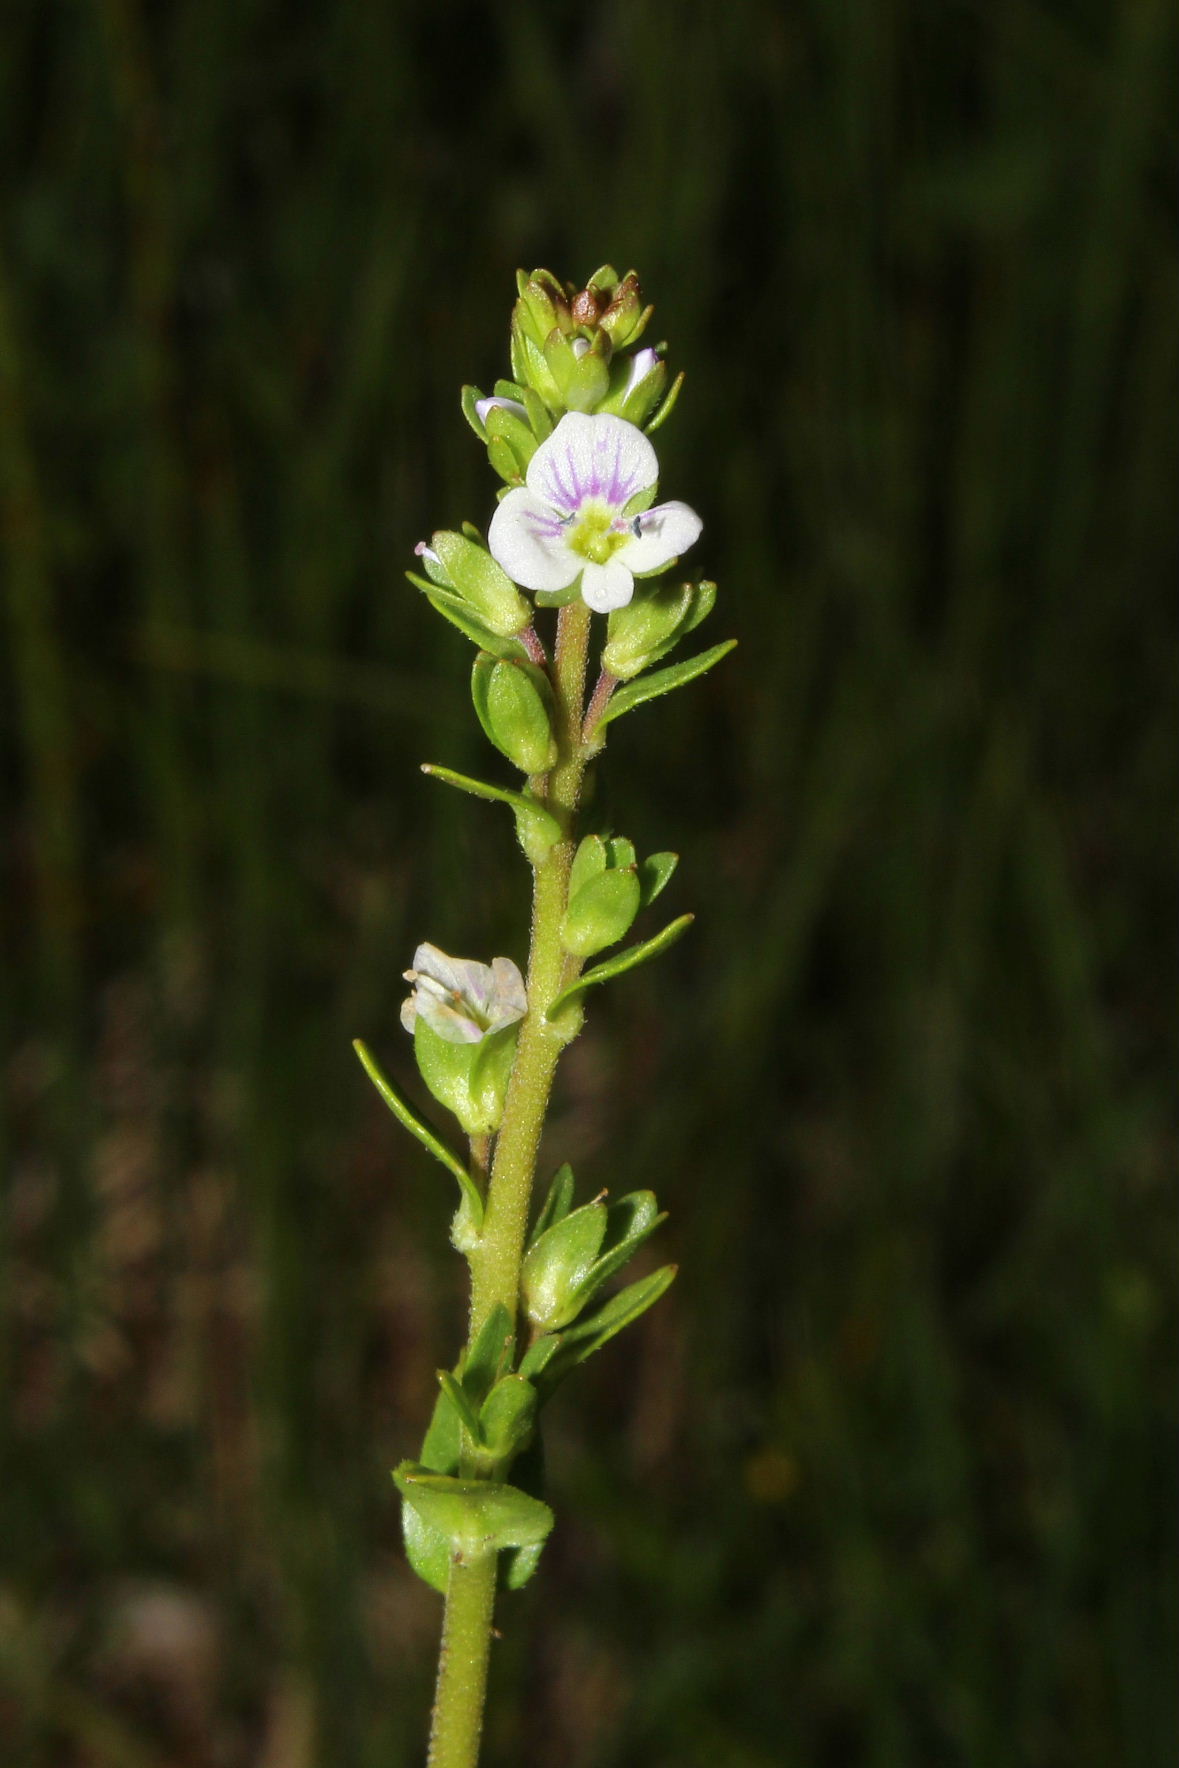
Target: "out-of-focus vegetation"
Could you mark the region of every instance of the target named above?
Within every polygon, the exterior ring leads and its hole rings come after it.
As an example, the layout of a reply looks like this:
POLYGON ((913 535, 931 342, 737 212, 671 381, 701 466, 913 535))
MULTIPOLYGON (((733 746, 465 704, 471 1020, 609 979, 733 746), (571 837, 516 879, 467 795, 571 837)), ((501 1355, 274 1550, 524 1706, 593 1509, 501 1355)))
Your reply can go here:
POLYGON ((422 780, 418 759, 488 767, 464 693, 469 651, 401 578, 423 532, 490 514, 494 485, 457 409, 458 384, 503 373, 515 266, 639 268, 688 387, 662 443, 666 487, 706 515, 696 561, 724 590, 709 635, 745 641, 714 677, 617 727, 603 787, 616 828, 685 856, 669 901, 700 910, 692 939, 600 1000, 566 1067, 550 1144, 592 1186, 655 1183, 674 1212, 660 1249, 684 1266, 672 1295, 558 1408, 548 1446, 559 1525, 534 1590, 503 1603, 488 1768, 1151 1768, 1175 1758, 1174 1212, 1167 1049, 1174 844, 1173 619, 1177 260, 1166 83, 1176 37, 1165 0, 731 4, 297 5, 291 0, 11 0, 0 61, 0 493, 3 588, 4 1461, 0 1599, 0 1729, 19 1768, 373 1768, 418 1761, 439 1605, 403 1566, 388 1467, 416 1449, 435 1378, 461 1336, 461 1269, 445 1245, 448 1186, 380 1109, 348 1048, 362 1034, 407 1081, 399 976, 419 938, 472 954, 523 950, 525 877, 506 819, 422 780))

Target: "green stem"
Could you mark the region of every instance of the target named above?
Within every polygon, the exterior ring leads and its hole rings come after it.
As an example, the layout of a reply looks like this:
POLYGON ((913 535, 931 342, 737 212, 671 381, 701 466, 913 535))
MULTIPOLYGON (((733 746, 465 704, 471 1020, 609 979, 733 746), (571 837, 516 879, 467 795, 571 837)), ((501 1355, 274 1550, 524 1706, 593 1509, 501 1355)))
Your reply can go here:
MULTIPOLYGON (((472 1277, 470 1343, 498 1302, 516 1319, 521 1265, 537 1154, 555 1070, 566 1040, 545 1023, 547 1009, 580 968, 561 948, 560 926, 566 908, 569 873, 576 842, 575 822, 586 761, 581 732, 591 615, 588 608, 578 600, 561 609, 552 669, 559 759, 548 780, 544 801, 564 829, 564 837, 534 871, 532 927, 527 986, 528 1002, 491 1169, 482 1236, 470 1258, 472 1277)), ((446 1603, 428 1768, 474 1768, 478 1760, 494 1600, 496 1555, 473 1561, 452 1561, 446 1603)))
POLYGON ((496 1554, 490 1552, 475 1560, 452 1560, 446 1602, 427 1768, 472 1768, 478 1759, 486 1685, 496 1578, 496 1554))
POLYGON ((518 1303, 519 1275, 537 1152, 556 1067, 565 1042, 545 1021, 546 1011, 578 969, 560 944, 560 926, 566 908, 569 873, 576 844, 575 821, 585 765, 581 729, 590 620, 590 610, 579 601, 561 609, 553 668, 560 759, 549 778, 545 802, 567 833, 534 873, 532 932, 527 984, 529 1009, 522 1027, 492 1168, 482 1238, 472 1257, 471 1333, 473 1338, 495 1304, 502 1303, 514 1319, 518 1303))

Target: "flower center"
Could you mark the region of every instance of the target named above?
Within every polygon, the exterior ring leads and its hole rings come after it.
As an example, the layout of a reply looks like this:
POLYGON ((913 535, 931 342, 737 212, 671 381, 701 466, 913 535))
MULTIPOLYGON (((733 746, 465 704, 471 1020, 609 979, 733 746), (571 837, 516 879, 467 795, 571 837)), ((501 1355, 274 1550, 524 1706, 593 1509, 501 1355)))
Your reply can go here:
POLYGON ((590 562, 602 565, 632 538, 631 530, 611 505, 590 500, 582 506, 568 535, 567 544, 576 553, 590 562))

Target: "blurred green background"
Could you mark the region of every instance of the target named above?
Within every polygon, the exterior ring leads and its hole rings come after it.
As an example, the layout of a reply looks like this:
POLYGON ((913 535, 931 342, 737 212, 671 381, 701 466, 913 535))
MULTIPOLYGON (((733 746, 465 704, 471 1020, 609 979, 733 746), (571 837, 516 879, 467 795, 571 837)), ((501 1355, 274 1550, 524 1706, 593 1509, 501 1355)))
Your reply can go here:
POLYGON ((797 0, 403 5, 393 0, 9 0, 0 68, 0 493, 3 587, 4 1491, 0 1583, 0 1733, 19 1768, 386 1768, 419 1762, 440 1605, 404 1568, 388 1467, 413 1450, 463 1324, 463 1268, 444 1243, 450 1192, 373 1096, 348 1047, 361 1034, 412 1090, 399 976, 421 937, 463 954, 524 951, 526 876, 505 817, 423 780, 419 759, 494 771, 465 698, 469 651, 401 577, 423 533, 490 515, 494 483, 457 407, 459 383, 502 374, 517 264, 583 279, 602 260, 639 270, 688 387, 660 448, 666 490, 705 514, 694 564, 723 584, 705 639, 744 641, 714 676, 614 727, 601 788, 617 829, 684 855, 668 903, 699 912, 690 940, 601 996, 564 1069, 546 1159, 573 1158, 584 1187, 654 1185, 674 1214, 655 1251, 684 1267, 671 1296, 560 1399, 548 1435, 558 1528, 534 1587, 501 1607, 488 1768, 1148 1768, 1175 1760, 1175 1226, 1168 1012, 1172 983, 1176 296, 1172 15, 1162 0, 797 0))

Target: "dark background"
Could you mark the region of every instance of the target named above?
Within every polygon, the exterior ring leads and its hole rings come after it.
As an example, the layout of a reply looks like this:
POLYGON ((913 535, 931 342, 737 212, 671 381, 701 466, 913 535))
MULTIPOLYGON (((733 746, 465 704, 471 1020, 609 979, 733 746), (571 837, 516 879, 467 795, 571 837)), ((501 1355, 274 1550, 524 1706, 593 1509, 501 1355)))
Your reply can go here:
POLYGON ((348 1048, 362 1034, 412 1090, 399 975, 421 937, 465 954, 524 953, 526 876, 505 817, 423 780, 419 759, 496 772, 465 699, 469 650, 401 577, 422 534, 491 515, 494 481, 457 408, 459 383, 501 375, 517 264, 583 280, 602 259, 639 270, 688 386, 660 446, 665 488, 706 518, 693 563, 723 585, 704 640, 743 640, 715 675, 615 726, 601 784, 617 829, 684 856, 666 903, 699 919, 673 955, 603 992, 562 1073, 546 1162, 573 1157, 585 1188, 655 1185, 673 1214, 656 1250, 683 1266, 673 1293, 557 1402, 548 1439, 558 1527, 533 1589, 501 1606, 488 1768, 1152 1768, 1175 1759, 1174 1216, 1168 1050, 1174 861, 1173 616, 1177 260, 1168 83, 1176 38, 1165 0, 832 0, 407 6, 391 0, 10 0, 0 61, 0 499, 3 517, 4 1378, 8 1398, 0 1559, 0 1727, 20 1768, 383 1768, 419 1761, 440 1605, 404 1568, 388 1467, 412 1452, 463 1323, 462 1264, 446 1246, 447 1184, 381 1109, 348 1048))

